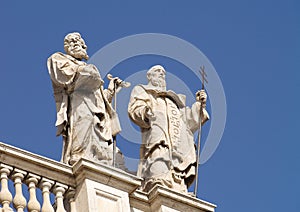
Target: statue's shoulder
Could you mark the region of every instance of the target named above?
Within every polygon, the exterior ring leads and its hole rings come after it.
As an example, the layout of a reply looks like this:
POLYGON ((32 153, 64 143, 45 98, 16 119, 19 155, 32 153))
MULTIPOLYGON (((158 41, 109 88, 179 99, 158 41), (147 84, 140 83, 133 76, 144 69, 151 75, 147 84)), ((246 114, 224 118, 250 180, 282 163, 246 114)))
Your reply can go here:
POLYGON ((136 95, 134 96, 138 95, 145 94, 147 93, 147 90, 145 86, 147 85, 137 84, 139 85, 134 86, 134 88, 132 90, 132 95, 136 95))
POLYGON ((135 86, 138 88, 136 89, 142 89, 147 92, 157 92, 157 90, 148 84, 147 85, 139 84, 135 86))
POLYGON ((52 60, 63 60, 68 59, 68 55, 65 54, 60 52, 57 52, 53 54, 47 59, 52 60))
POLYGON ((147 90, 147 85, 139 84, 135 86, 136 89, 140 89, 147 90))

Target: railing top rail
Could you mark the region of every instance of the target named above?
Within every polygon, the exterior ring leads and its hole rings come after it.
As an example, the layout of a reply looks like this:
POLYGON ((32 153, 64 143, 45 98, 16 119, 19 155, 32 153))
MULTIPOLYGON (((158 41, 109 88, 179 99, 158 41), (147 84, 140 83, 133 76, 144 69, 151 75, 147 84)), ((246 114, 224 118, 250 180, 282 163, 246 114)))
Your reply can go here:
POLYGON ((66 164, 35 154, 1 142, 0 143, 0 163, 6 164, 13 167, 41 176, 45 176, 49 179, 62 183, 69 186, 75 186, 75 179, 72 171, 72 167, 66 164))

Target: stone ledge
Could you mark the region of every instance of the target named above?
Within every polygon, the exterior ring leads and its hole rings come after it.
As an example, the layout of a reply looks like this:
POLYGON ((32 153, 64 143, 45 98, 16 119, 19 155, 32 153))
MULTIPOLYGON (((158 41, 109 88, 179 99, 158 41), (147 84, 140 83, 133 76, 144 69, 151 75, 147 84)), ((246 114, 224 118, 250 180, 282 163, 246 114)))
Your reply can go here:
POLYGON ((68 165, 36 154, 14 147, 4 143, 0 142, 0 162, 8 165, 37 175, 42 176, 55 181, 65 184, 69 186, 75 186, 75 179, 72 171, 72 167, 68 165))
POLYGON ((210 212, 214 212, 217 206, 213 204, 197 198, 191 196, 187 194, 178 192, 174 190, 163 187, 157 184, 153 189, 151 189, 149 193, 146 193, 138 190, 130 195, 131 206, 136 209, 143 211, 158 211, 162 210, 162 207, 169 208, 179 211, 183 211, 187 212, 189 211, 210 212))
POLYGON ((141 184, 142 179, 136 176, 130 174, 120 169, 115 168, 107 165, 93 162, 83 158, 74 164, 73 168, 73 172, 75 176, 77 185, 83 182, 83 180, 88 179, 92 180, 96 182, 116 188, 126 192, 130 194, 136 190, 141 184))

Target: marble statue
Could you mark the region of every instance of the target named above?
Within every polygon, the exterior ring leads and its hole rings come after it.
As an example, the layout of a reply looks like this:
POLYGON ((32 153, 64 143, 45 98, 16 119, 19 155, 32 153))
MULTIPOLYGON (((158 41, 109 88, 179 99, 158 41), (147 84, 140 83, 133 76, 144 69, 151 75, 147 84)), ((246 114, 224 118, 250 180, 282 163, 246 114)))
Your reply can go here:
MULTIPOLYGON (((147 71, 148 85, 138 85, 133 88, 128 107, 128 113, 131 120, 140 127, 142 136, 142 143, 140 149, 140 160, 137 175, 143 178, 142 190, 149 191, 154 185, 159 184, 176 190, 182 192, 187 192, 187 188, 191 185, 195 177, 196 157, 195 147, 193 133, 199 128, 199 122, 200 106, 206 102, 207 96, 204 90, 201 90, 196 93, 196 101, 190 108, 185 105, 185 96, 166 89, 166 83, 165 79, 166 71, 161 65, 155 65, 147 71)), ((202 107, 202 125, 210 118, 207 111, 202 107)))
POLYGON ((118 78, 112 78, 109 83, 108 89, 103 88, 104 81, 102 79, 96 66, 87 63, 82 60, 88 60, 87 47, 85 42, 79 33, 74 32, 65 36, 64 43, 64 49, 66 54, 59 52, 55 53, 48 58, 48 69, 52 82, 57 112, 57 118, 56 122, 57 132, 57 136, 62 135, 64 143, 62 154, 62 162, 72 165, 83 157, 91 160, 105 163, 111 165, 113 157, 113 152, 112 137, 116 135, 121 130, 117 114, 111 105, 112 98, 118 86, 122 81, 118 78))

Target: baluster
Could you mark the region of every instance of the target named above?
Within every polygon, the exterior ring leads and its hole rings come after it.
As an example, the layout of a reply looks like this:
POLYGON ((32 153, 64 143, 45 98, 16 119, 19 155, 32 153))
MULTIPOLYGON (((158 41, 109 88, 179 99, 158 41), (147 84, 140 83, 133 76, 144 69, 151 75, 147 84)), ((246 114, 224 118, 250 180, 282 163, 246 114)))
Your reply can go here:
POLYGON ((57 209, 56 207, 56 212, 66 212, 65 207, 64 209, 63 196, 64 192, 66 191, 68 187, 65 185, 58 183, 56 183, 53 191, 56 197, 56 203, 57 209))
POLYGON ((40 177, 36 175, 30 173, 26 181, 27 185, 28 185, 29 197, 28 206, 27 204, 28 211, 33 212, 39 212, 41 207, 39 202, 38 201, 36 197, 36 187, 40 179, 40 177))
POLYGON ((13 168, 9 166, 3 164, 1 164, 0 168, 2 169, 0 170, 1 176, 0 174, 1 181, 1 185, 0 200, 2 204, 3 208, 2 210, 5 211, 13 211, 11 207, 9 206, 12 201, 12 195, 10 192, 8 188, 8 176, 12 170, 13 168))
POLYGON ((77 212, 76 208, 75 197, 75 189, 73 188, 69 188, 65 196, 66 196, 66 200, 68 200, 68 205, 66 206, 67 210, 67 211, 72 212, 77 212))
POLYGON ((26 206, 26 200, 24 196, 23 197, 22 186, 22 179, 23 181, 25 174, 26 176, 26 172, 18 169, 16 169, 13 171, 12 180, 14 181, 15 189, 15 195, 13 201, 13 202, 15 209, 17 209, 18 212, 23 212, 26 206))
POLYGON ((43 178, 41 183, 41 187, 42 191, 43 199, 42 212, 54 212, 54 210, 50 201, 50 190, 52 186, 54 183, 55 182, 44 178, 43 178))

